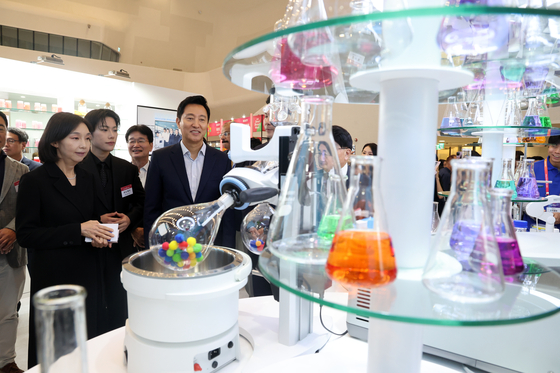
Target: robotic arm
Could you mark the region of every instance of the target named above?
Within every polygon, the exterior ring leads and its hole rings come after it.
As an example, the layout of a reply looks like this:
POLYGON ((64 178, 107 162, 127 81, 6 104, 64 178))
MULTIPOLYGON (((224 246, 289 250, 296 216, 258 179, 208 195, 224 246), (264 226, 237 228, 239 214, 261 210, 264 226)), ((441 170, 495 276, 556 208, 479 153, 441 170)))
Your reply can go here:
POLYGON ((530 216, 536 219, 545 221, 545 233, 553 233, 554 231, 555 218, 553 215, 553 213, 558 211, 551 211, 551 209, 545 210, 545 207, 551 205, 560 206, 560 196, 548 196, 547 201, 539 202, 533 202, 528 204, 526 208, 526 213, 530 216))

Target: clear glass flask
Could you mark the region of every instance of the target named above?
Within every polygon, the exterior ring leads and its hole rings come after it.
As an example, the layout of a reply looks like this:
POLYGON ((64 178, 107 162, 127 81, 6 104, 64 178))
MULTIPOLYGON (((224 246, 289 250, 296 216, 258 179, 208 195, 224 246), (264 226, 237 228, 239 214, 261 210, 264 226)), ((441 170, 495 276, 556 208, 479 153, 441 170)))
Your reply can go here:
POLYGON ((518 274, 524 272, 524 265, 517 240, 513 221, 510 214, 511 206, 511 199, 513 192, 509 189, 492 189, 490 192, 492 207, 492 216, 494 227, 494 232, 500 252, 503 271, 506 276, 518 274))
POLYGON ((528 101, 528 110, 527 108, 526 114, 523 120, 523 126, 530 126, 541 127, 542 125, 539 115, 538 111, 538 107, 536 98, 529 98, 528 101))
POLYGON ((549 112, 547 104, 547 96, 545 95, 539 95, 537 98, 537 110, 541 124, 544 127, 551 127, 551 121, 549 112))
POLYGON ((444 209, 436 235, 433 242, 431 253, 424 271, 423 282, 428 289, 445 298, 455 301, 469 303, 478 303, 489 302, 500 298, 505 289, 500 253, 494 234, 491 205, 488 196, 488 183, 490 172, 489 161, 470 159, 452 160, 453 173, 450 195, 444 209))
POLYGON ((351 160, 350 184, 347 196, 328 258, 326 267, 326 271, 330 278, 344 285, 363 288, 379 287, 395 280, 397 273, 397 269, 391 239, 385 226, 384 212, 379 193, 379 178, 380 158, 372 156, 353 156, 351 160))
POLYGON ((540 195, 538 190, 538 186, 536 181, 536 177, 534 171, 534 159, 524 159, 523 164, 517 184, 517 194, 518 198, 533 199, 540 199, 540 195))
MULTIPOLYGON (((302 100, 301 131, 288 169, 274 217, 271 222, 267 244, 273 254, 282 258, 303 263, 325 264, 332 241, 319 236, 319 228, 326 213, 329 198, 337 200, 328 206, 342 206, 346 196, 346 191, 341 178, 332 176, 342 176, 335 143, 332 134, 332 114, 333 98, 326 96, 304 96, 302 100), (327 195, 330 184, 333 193, 327 195), (332 183, 340 184, 333 188, 332 183)), ((330 210, 329 214, 340 216, 340 211, 330 210)))
POLYGON ((149 234, 149 243, 152 254, 161 265, 176 271, 188 270, 195 267, 197 263, 202 261, 209 246, 212 246, 217 235, 222 217, 226 210, 234 204, 234 199, 229 193, 225 193, 217 200, 212 202, 183 206, 171 209, 160 216, 154 223, 149 234))
POLYGON ((444 128, 461 127, 461 123, 459 111, 455 96, 450 96, 452 97, 448 97, 448 101, 441 124, 440 128, 444 128))
POLYGON ((505 105, 505 117, 504 126, 518 126, 521 124, 522 116, 521 109, 518 101, 516 97, 515 92, 511 91, 508 91, 507 98, 505 105))
POLYGON ((241 237, 244 244, 247 249, 255 254, 260 255, 265 247, 271 220, 275 211, 269 203, 261 203, 254 208, 251 212, 246 215, 241 224, 241 237))
POLYGON ((519 161, 516 161, 516 164, 514 178, 515 185, 517 186, 518 181, 520 176, 521 175, 524 164, 524 162, 523 162, 525 158, 524 156, 521 156, 519 161))
POLYGON ((439 202, 433 202, 432 225, 431 223, 431 233, 434 234, 436 233, 440 222, 440 218, 438 210, 439 202))
POLYGON ((512 171, 512 167, 513 159, 509 158, 502 159, 502 171, 499 179, 496 181, 495 188, 503 188, 512 190, 513 196, 510 198, 515 199, 517 196, 516 185, 514 179, 512 171))
POLYGON ((463 91, 459 91, 456 96, 457 98, 458 114, 461 121, 461 124, 463 124, 465 119, 466 119, 468 112, 468 105, 466 101, 466 93, 463 91))
POLYGON ((82 287, 75 285, 60 285, 45 288, 37 292, 33 297, 33 303, 35 307, 35 319, 37 339, 37 350, 41 373, 65 373, 69 372, 88 373, 87 352, 86 342, 87 338, 85 307, 86 290, 82 287))

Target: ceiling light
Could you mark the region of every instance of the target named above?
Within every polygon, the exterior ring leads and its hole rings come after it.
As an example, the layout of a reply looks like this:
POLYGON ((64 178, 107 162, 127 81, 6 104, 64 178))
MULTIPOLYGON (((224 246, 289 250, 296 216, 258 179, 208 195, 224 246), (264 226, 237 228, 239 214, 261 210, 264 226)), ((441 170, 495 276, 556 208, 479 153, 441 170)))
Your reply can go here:
POLYGON ((25 98, 27 96, 23 96, 22 94, 21 98, 25 98))
POLYGON ((38 56, 37 61, 37 63, 49 63, 59 65, 64 65, 63 60, 58 56, 54 54, 53 54, 49 56, 38 56))
POLYGON ((107 76, 112 77, 116 77, 130 79, 130 77, 129 73, 125 70, 121 69, 122 70, 114 71, 109 71, 107 76))

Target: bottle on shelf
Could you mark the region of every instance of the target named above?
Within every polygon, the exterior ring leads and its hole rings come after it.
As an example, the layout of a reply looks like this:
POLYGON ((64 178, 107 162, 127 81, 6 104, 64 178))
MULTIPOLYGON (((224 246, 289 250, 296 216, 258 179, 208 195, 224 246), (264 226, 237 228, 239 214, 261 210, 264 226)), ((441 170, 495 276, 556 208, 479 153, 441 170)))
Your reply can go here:
POLYGON ((452 182, 450 194, 444 209, 423 277, 423 282, 428 289, 447 299, 467 303, 480 303, 493 301, 501 297, 505 288, 499 249, 495 239, 490 201, 488 197, 488 181, 491 173, 488 161, 471 158, 469 159, 452 160, 452 182))
POLYGON ((502 159, 502 169, 501 173, 500 178, 496 181, 495 188, 504 188, 512 190, 512 194, 513 194, 511 198, 515 199, 517 196, 516 186, 512 172, 512 165, 513 159, 509 158, 502 159))
POLYGON ((458 112, 460 120, 461 120, 461 124, 464 125, 464 120, 466 119, 468 112, 468 106, 466 100, 466 93, 463 91, 459 91, 456 96, 457 98, 458 112))
POLYGON ((461 127, 461 121, 458 107, 455 96, 448 97, 448 101, 441 124, 440 128, 448 128, 461 127))
POLYGON ((327 260, 326 271, 330 278, 344 285, 362 288, 376 287, 388 284, 396 279, 397 269, 391 239, 385 226, 385 219, 379 191, 379 178, 380 158, 371 156, 353 156, 351 162, 350 185, 329 255, 327 260))
POLYGON ((538 110, 537 102, 536 98, 529 98, 528 101, 528 108, 526 112, 525 116, 523 120, 523 126, 526 126, 541 127, 542 125, 539 115, 538 110))
POLYGON ((500 252, 503 272, 506 277, 524 272, 524 265, 517 240, 513 223, 510 213, 511 199, 513 192, 509 189, 491 189, 490 194, 492 209, 492 217, 494 228, 494 232, 497 244, 500 252))
POLYGON ((431 227, 431 233, 434 234, 436 233, 440 222, 440 218, 439 214, 438 209, 439 202, 433 202, 432 222, 431 227))
POLYGON ((538 190, 538 186, 536 181, 536 177, 534 171, 534 159, 524 159, 523 164, 517 184, 517 194, 518 198, 535 199, 540 199, 540 195, 538 190))
POLYGON ((510 90, 507 94, 507 99, 505 103, 505 117, 504 126, 518 126, 521 124, 522 116, 521 107, 520 109, 519 101, 517 100, 515 92, 510 90))
POLYGON ((547 96, 545 95, 539 95, 537 98, 537 112, 539 116, 541 123, 543 127, 551 127, 551 121, 549 112, 547 104, 547 96))

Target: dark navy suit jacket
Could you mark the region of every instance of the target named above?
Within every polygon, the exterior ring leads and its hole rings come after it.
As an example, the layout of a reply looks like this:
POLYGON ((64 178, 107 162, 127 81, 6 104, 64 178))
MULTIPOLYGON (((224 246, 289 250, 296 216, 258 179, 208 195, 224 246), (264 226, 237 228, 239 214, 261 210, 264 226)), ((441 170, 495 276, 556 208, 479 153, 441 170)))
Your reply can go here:
MULTIPOLYGON (((179 143, 153 152, 145 185, 146 195, 144 217, 144 228, 146 243, 149 244, 149 233, 155 220, 163 213, 173 208, 188 205, 216 201, 220 196, 219 185, 224 175, 231 170, 231 162, 226 154, 207 145, 201 177, 195 199, 192 197, 185 167, 181 144, 179 143)), ((235 248, 235 229, 233 212, 230 208, 222 218, 220 229, 215 240, 215 245, 235 248)))
POLYGON ((41 166, 42 164, 29 159, 23 156, 20 162, 28 166, 29 170, 30 171, 31 171, 41 166))

